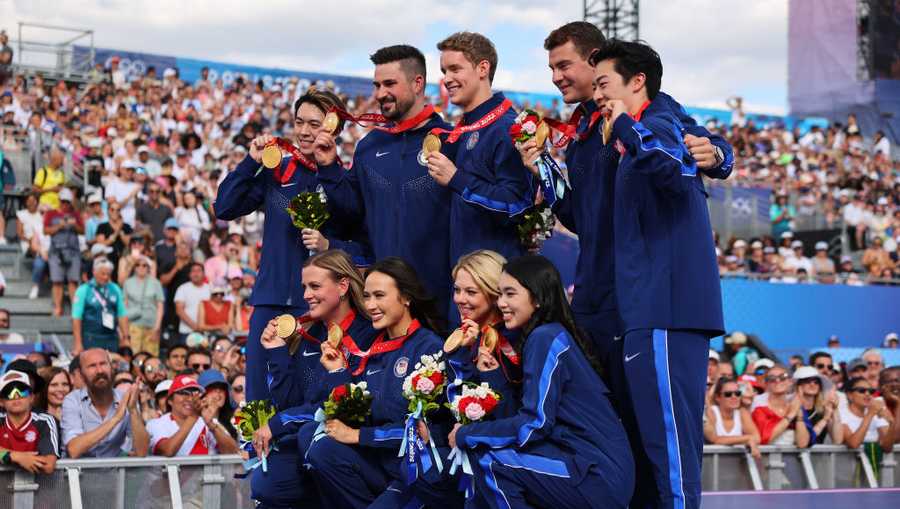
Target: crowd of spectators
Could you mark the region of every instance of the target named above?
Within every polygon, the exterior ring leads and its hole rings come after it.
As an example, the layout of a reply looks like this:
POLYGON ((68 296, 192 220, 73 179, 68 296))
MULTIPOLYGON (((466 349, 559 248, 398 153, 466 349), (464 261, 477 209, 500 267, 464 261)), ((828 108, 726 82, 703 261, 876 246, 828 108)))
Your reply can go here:
MULTIPOLYGON (((885 367, 882 353, 876 349, 867 349, 860 357, 841 364, 834 362, 832 355, 825 351, 814 352, 807 358, 792 356, 787 366, 762 356, 752 340, 745 333, 735 331, 725 338, 725 350, 721 352, 711 349, 709 356, 704 434, 708 444, 747 446, 754 456, 760 457, 759 445, 781 445, 805 448, 820 444, 845 445, 853 449, 863 446, 876 469, 882 453, 892 451, 895 444, 900 443, 900 366, 885 367)), ((898 348, 898 334, 892 333, 885 338, 884 345, 888 348, 898 348)), ((837 337, 829 340, 829 348, 839 348, 837 337)))
POLYGON ((739 102, 733 104, 732 124, 728 127, 709 124, 710 128, 727 137, 734 147, 736 165, 727 182, 731 185, 771 188, 774 200, 769 209, 770 234, 751 238, 721 238, 719 256, 720 272, 790 283, 814 282, 859 285, 870 283, 895 284, 900 274, 900 162, 893 153, 890 141, 883 132, 863 133, 854 115, 850 115, 845 123, 835 123, 825 127, 814 126, 805 132, 775 123, 759 126, 744 115, 739 102), (846 249, 837 248, 825 240, 806 245, 794 235, 802 224, 813 224, 816 229, 847 231, 846 249))

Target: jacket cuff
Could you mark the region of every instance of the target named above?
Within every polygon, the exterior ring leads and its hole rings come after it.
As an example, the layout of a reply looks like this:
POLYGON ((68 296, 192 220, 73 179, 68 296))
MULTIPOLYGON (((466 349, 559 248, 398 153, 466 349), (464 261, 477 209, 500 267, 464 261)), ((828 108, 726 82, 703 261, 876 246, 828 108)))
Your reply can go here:
POLYGON ((628 148, 633 151, 634 149, 634 139, 635 133, 632 128, 636 122, 629 114, 621 114, 616 120, 613 125, 613 139, 619 139, 628 148))
POLYGON ((457 170, 454 175, 450 180, 447 186, 458 194, 462 195, 465 190, 470 185, 468 185, 472 177, 468 174, 462 171, 457 166, 457 170))
POLYGON ((363 446, 372 447, 374 440, 374 428, 370 427, 361 427, 359 430, 359 445, 363 446))
POLYGON ((270 418, 268 424, 273 438, 279 437, 285 433, 285 426, 281 419, 281 413, 279 412, 270 418))
POLYGON ((326 180, 335 181, 339 180, 344 172, 346 171, 339 163, 337 159, 330 165, 318 165, 318 172, 319 176, 324 177, 326 180))
POLYGON ((262 167, 262 164, 256 161, 248 154, 238 165, 235 169, 235 171, 249 175, 251 177, 255 176, 257 171, 262 167))

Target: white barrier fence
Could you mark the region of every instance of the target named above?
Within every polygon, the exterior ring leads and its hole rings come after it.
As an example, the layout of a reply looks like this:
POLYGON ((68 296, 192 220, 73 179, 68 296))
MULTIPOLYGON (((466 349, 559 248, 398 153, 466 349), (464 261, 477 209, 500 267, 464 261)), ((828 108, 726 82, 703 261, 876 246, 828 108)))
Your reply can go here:
MULTIPOLYGON (((238 455, 176 457, 59 460, 54 474, 36 476, 19 469, 0 467, 0 509, 66 508, 81 509, 233 508, 238 509, 255 507, 249 496, 249 481, 234 479, 234 474, 244 472, 238 455)), ((809 449, 771 446, 761 446, 762 458, 756 461, 744 447, 705 446, 703 462, 703 491, 724 491, 888 487, 900 486, 900 475, 892 453, 884 454, 877 468, 873 468, 861 450, 852 450, 842 446, 815 446, 809 449)))

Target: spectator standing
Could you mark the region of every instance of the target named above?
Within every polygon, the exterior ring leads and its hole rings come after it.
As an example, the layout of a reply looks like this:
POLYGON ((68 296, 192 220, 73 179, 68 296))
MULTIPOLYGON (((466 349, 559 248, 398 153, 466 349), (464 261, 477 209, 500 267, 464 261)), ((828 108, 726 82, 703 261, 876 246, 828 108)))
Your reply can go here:
POLYGON ((198 198, 193 191, 186 191, 183 196, 183 206, 177 207, 174 214, 180 226, 182 237, 191 243, 191 245, 196 246, 203 231, 210 230, 211 226, 209 214, 198 202, 198 198))
POLYGON ((114 353, 120 346, 129 346, 129 326, 122 289, 110 280, 113 266, 111 262, 103 257, 93 261, 93 278, 79 287, 75 294, 72 313, 73 323, 73 353, 78 355, 83 349, 101 348, 114 353), (117 335, 117 321, 119 330, 117 335))
POLYGON ((785 232, 793 230, 792 222, 796 216, 796 211, 793 206, 789 204, 789 197, 785 194, 778 194, 774 203, 770 207, 770 220, 772 224, 772 233, 773 237, 778 238, 785 232))
POLYGON ((233 303, 225 300, 226 289, 221 286, 214 286, 210 291, 210 298, 203 301, 198 310, 198 331, 227 336, 233 329, 233 303))
POLYGON ((64 160, 64 154, 60 151, 55 149, 51 152, 48 164, 37 171, 34 178, 33 187, 34 191, 40 193, 40 205, 44 206, 46 210, 55 210, 59 208, 60 204, 60 199, 59 192, 63 190, 66 180, 64 172, 62 168, 64 160))
POLYGON ((160 339, 165 299, 161 283, 150 274, 151 270, 151 262, 149 258, 142 256, 135 265, 133 275, 124 282, 124 289, 125 304, 129 321, 129 334, 132 351, 147 352, 154 356, 159 356, 160 339))
POLYGON ((173 212, 171 208, 160 202, 161 190, 159 184, 153 182, 149 184, 147 191, 147 200, 141 203, 137 209, 137 220, 139 224, 149 227, 154 239, 161 240, 164 238, 164 230, 169 219, 173 217, 173 212))
POLYGON ((809 444, 809 434, 802 418, 799 398, 790 398, 791 378, 784 366, 774 365, 765 374, 766 392, 754 398, 754 407, 750 413, 760 433, 761 439, 761 444, 785 445, 805 447, 809 444))
POLYGON ((227 454, 238 452, 237 444, 216 417, 221 406, 216 406, 217 399, 200 399, 204 391, 197 381, 186 375, 178 375, 173 381, 168 393, 169 412, 158 418, 150 421, 147 425, 150 436, 150 443, 153 454, 170 457, 177 456, 204 455, 220 453, 227 454))
POLYGON ((34 259, 32 269, 32 287, 29 293, 29 299, 33 300, 38 297, 39 287, 46 271, 49 257, 50 239, 44 233, 44 214, 39 211, 38 204, 39 196, 35 193, 29 193, 25 199, 25 208, 16 211, 16 231, 24 253, 32 255, 34 259))
POLYGON ((88 209, 85 215, 85 239, 88 244, 92 244, 95 240, 98 227, 102 224, 108 222, 107 212, 104 209, 104 205, 101 196, 95 193, 88 196, 87 201, 88 209))
POLYGON ((190 270, 190 280, 179 286, 174 296, 175 307, 177 315, 181 322, 179 326, 179 342, 183 342, 185 337, 192 332, 200 330, 199 323, 199 309, 203 301, 210 299, 210 287, 204 280, 204 269, 201 263, 192 263, 190 270))
POLYGON ((53 199, 56 206, 44 215, 44 234, 50 237, 49 260, 50 278, 52 283, 53 309, 53 316, 61 316, 63 308, 63 284, 68 283, 69 297, 73 298, 77 284, 80 280, 81 266, 81 255, 78 235, 84 233, 84 228, 81 216, 73 206, 74 196, 71 190, 64 188, 58 193, 54 193, 53 199))
POLYGON ((146 456, 149 438, 139 411, 137 411, 137 384, 127 393, 120 393, 113 388, 113 376, 109 353, 99 348, 82 351, 79 370, 85 382, 85 388, 73 391, 64 399, 62 424, 63 441, 69 456, 74 459, 81 457, 116 457, 126 454, 139 457, 146 456))
POLYGON ((759 458, 761 453, 758 448, 760 441, 759 432, 750 415, 749 411, 741 406, 741 390, 737 382, 730 378, 721 378, 715 385, 713 391, 715 403, 707 406, 704 433, 706 439, 710 444, 725 445, 746 445, 754 457, 759 458))
POLYGON ((0 379, 0 404, 5 410, 5 417, 0 423, 0 462, 5 465, 14 464, 29 472, 49 474, 53 472, 59 452, 58 443, 57 426, 52 417, 32 412, 34 397, 29 376, 19 371, 12 370, 6 372, 0 379))
POLYGON ((832 392, 832 385, 828 377, 822 375, 812 366, 800 366, 793 374, 796 386, 796 396, 800 401, 803 422, 807 429, 810 437, 809 446, 825 443, 826 437, 831 437, 831 444, 840 445, 843 441, 843 428, 838 410, 838 400, 836 394, 832 392))
POLYGON ((133 229, 124 219, 122 215, 122 204, 115 202, 110 202, 108 206, 108 221, 98 226, 96 234, 96 244, 100 244, 113 248, 108 258, 116 268, 120 258, 129 244, 133 233, 133 229))
POLYGON ((107 200, 111 202, 115 201, 121 208, 121 215, 125 223, 133 228, 135 225, 137 196, 141 189, 140 185, 135 182, 135 170, 134 163, 130 161, 126 161, 122 165, 119 170, 118 178, 112 179, 105 187, 105 192, 107 200))
MULTIPOLYGON (((9 160, 6 158, 1 146, 0 149, 0 211, 5 211, 5 192, 10 191, 14 188, 16 183, 15 174, 9 160)), ((6 219, 4 214, 0 214, 0 245, 4 245, 7 243, 6 236, 6 219)))

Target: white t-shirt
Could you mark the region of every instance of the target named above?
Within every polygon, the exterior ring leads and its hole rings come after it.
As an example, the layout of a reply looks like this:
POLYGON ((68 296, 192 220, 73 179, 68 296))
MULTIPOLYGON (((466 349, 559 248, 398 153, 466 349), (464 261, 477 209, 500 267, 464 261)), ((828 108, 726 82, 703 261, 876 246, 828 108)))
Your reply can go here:
MULTIPOLYGON (((177 452, 176 456, 202 455, 215 454, 217 450, 217 445, 214 435, 207 427, 203 419, 198 418, 177 452)), ((150 453, 158 455, 158 446, 160 442, 175 435, 179 429, 179 425, 173 418, 171 413, 167 413, 160 417, 149 421, 146 426, 150 439, 150 453)))
MULTIPOLYGON (((890 423, 881 417, 876 415, 871 421, 863 441, 866 443, 871 443, 878 442, 879 437, 877 429, 884 427, 888 427, 890 423)), ((846 424, 851 433, 857 431, 863 422, 863 418, 856 416, 853 412, 849 410, 849 407, 844 407, 846 408, 841 414, 841 421, 846 424)))
POLYGON ((135 203, 135 197, 133 197, 125 203, 122 202, 134 191, 140 186, 137 183, 124 181, 117 179, 113 179, 105 186, 105 194, 107 198, 115 199, 116 202, 122 205, 121 214, 124 222, 134 227, 136 214, 135 203))
MULTIPOLYGON (((36 210, 33 214, 26 209, 22 209, 16 212, 17 219, 23 226, 24 234, 27 239, 30 239, 36 235, 40 246, 45 249, 49 249, 49 238, 44 234, 43 215, 36 210)), ((27 249, 28 245, 25 245, 25 241, 23 238, 23 248, 27 249)))
MULTIPOLYGON (((204 284, 198 287, 189 281, 179 286, 174 297, 175 302, 183 302, 186 314, 195 322, 198 320, 198 315, 199 307, 203 301, 210 299, 210 288, 208 284, 204 284)), ((179 326, 179 332, 183 334, 188 334, 194 331, 182 321, 179 326)))

